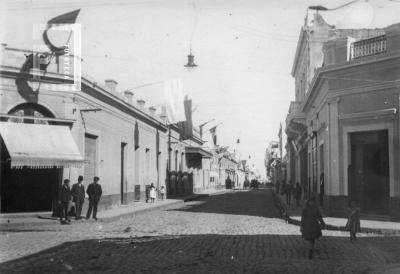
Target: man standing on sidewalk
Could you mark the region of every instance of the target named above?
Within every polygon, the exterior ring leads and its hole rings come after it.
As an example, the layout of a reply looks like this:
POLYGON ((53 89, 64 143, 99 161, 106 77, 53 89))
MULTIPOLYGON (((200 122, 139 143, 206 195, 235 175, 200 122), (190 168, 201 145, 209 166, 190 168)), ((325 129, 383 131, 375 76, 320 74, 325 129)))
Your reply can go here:
POLYGON ((68 224, 70 223, 70 219, 68 217, 68 206, 71 199, 71 191, 69 185, 70 180, 69 179, 65 179, 63 184, 61 188, 60 195, 60 199, 59 204, 61 208, 60 219, 61 224, 68 224))
POLYGON ((75 202, 75 206, 76 220, 77 220, 81 218, 81 214, 82 208, 84 202, 85 196, 85 189, 83 183, 82 185, 83 178, 84 177, 80 175, 78 178, 78 182, 72 186, 72 193, 74 204, 75 202))
POLYGON ((98 203, 102 194, 102 189, 100 185, 98 184, 99 178, 100 177, 95 176, 94 179, 93 183, 89 184, 88 188, 87 189, 87 193, 89 197, 89 207, 87 212, 86 219, 89 219, 93 209, 93 219, 97 220, 97 209, 98 203))

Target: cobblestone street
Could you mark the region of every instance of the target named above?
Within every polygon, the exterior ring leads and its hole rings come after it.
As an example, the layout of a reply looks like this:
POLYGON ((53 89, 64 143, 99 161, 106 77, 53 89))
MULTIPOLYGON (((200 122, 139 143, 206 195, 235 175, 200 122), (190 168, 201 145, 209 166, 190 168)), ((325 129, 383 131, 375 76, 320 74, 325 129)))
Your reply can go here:
POLYGON ((400 261, 400 237, 385 237, 369 234, 360 234, 359 241, 353 244, 349 242, 347 233, 336 231, 323 231, 324 237, 317 243, 316 258, 311 261, 306 258, 306 243, 300 238, 299 227, 287 224, 278 218, 278 212, 274 204, 271 190, 262 190, 254 191, 243 191, 213 196, 199 201, 189 202, 168 210, 159 210, 135 215, 109 223, 81 221, 68 226, 53 224, 38 226, 28 226, 1 232, 1 273, 367 273, 400 261))

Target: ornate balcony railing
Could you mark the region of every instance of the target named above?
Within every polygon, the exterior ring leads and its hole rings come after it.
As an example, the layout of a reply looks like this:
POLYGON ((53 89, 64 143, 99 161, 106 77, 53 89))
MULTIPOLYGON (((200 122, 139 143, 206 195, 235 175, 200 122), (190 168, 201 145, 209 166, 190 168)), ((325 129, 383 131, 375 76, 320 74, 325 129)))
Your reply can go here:
POLYGON ((352 43, 350 47, 350 60, 358 59, 363 57, 377 55, 386 53, 386 36, 384 35, 380 35, 382 36, 379 36, 363 40, 352 43))

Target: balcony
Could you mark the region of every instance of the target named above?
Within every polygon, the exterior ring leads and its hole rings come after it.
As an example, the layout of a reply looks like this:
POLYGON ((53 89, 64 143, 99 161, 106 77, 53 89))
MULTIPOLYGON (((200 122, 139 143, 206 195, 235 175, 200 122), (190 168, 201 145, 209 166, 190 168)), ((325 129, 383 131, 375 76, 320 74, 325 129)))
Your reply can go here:
POLYGON ((291 120, 295 120, 299 119, 301 120, 305 118, 305 115, 301 110, 303 102, 301 101, 292 101, 290 104, 290 105, 286 120, 287 123, 290 123, 291 120))
POLYGON ((306 129, 305 113, 303 111, 302 113, 302 108, 303 102, 301 101, 292 101, 290 104, 289 110, 286 119, 286 133, 289 138, 294 139, 303 134, 303 133, 306 129))
POLYGON ((379 55, 381 54, 385 54, 387 49, 387 40, 386 35, 383 35, 379 36, 363 40, 352 43, 350 47, 350 60, 353 60, 369 56, 379 55))

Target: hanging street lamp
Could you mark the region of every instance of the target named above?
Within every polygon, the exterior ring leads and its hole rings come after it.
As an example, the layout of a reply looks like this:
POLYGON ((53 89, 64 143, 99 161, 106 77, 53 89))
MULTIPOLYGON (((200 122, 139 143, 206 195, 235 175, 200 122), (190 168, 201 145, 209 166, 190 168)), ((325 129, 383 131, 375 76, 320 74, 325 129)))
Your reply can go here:
POLYGON ((190 54, 186 57, 188 57, 188 63, 185 65, 184 66, 188 68, 194 68, 198 66, 198 65, 194 63, 194 55, 193 55, 191 50, 190 49, 190 54))

